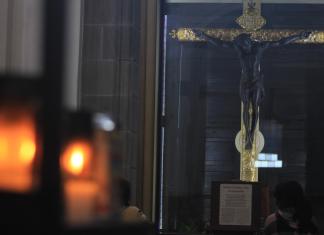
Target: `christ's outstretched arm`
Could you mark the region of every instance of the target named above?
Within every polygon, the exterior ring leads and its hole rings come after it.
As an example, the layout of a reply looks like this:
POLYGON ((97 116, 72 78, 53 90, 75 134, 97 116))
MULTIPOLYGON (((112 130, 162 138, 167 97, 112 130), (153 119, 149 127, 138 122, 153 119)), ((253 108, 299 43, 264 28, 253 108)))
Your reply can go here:
POLYGON ((265 42, 265 43, 267 47, 277 47, 287 45, 296 41, 299 40, 307 39, 311 34, 311 32, 302 32, 302 33, 288 37, 280 39, 282 40, 271 42, 265 42))
POLYGON ((214 38, 208 35, 202 31, 200 30, 192 29, 192 30, 198 38, 206 41, 212 44, 212 45, 225 47, 230 48, 234 47, 233 43, 232 42, 224 41, 220 39, 216 38, 214 38))

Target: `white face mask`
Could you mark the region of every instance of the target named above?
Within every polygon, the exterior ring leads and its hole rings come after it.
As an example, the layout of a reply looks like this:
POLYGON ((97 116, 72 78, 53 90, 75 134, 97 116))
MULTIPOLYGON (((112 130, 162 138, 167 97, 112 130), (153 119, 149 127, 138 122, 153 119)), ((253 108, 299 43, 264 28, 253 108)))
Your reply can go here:
POLYGON ((279 214, 285 219, 289 221, 292 221, 295 213, 296 212, 294 208, 285 208, 287 209, 279 210, 279 214))

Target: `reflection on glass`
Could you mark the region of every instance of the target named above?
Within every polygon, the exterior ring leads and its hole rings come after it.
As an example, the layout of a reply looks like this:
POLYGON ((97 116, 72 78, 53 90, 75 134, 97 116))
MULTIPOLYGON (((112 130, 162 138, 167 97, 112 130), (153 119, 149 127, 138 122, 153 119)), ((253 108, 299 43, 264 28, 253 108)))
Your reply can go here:
POLYGON ((278 154, 262 153, 261 152, 258 156, 258 160, 263 161, 277 161, 278 159, 278 154))
POLYGON ((260 168, 282 168, 283 164, 284 163, 280 160, 278 161, 256 161, 255 163, 255 167, 260 168))

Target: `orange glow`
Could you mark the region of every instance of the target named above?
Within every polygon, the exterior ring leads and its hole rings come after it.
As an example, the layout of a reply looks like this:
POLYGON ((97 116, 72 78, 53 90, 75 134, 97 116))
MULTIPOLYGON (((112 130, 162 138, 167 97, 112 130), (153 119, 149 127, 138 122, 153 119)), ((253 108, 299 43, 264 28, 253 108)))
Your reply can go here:
POLYGON ((20 157, 21 161, 26 163, 28 164, 32 162, 35 156, 36 150, 36 146, 34 142, 30 139, 26 139, 21 143, 20 150, 20 157))
POLYGON ((6 138, 3 136, 1 136, 0 139, 0 161, 5 159, 7 157, 9 149, 8 151, 8 149, 9 145, 8 147, 8 142, 7 138, 6 138))
POLYGON ((91 147, 89 143, 85 141, 74 141, 68 145, 63 154, 61 162, 63 169, 68 173, 76 176, 85 173, 89 167, 89 164, 91 152, 91 147))
POLYGON ((19 192, 23 192, 31 190, 33 185, 33 164, 36 154, 36 128, 33 116, 33 114, 28 112, 27 110, 21 111, 17 109, 9 108, 8 110, 4 109, 0 109, 0 189, 19 192))

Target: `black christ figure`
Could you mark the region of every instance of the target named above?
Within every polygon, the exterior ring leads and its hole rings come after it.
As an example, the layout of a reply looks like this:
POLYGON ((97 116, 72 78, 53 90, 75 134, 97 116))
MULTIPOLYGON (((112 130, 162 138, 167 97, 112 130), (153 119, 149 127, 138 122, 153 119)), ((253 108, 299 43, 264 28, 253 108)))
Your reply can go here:
POLYGON ((258 108, 262 101, 265 95, 264 89, 263 78, 260 65, 262 56, 265 50, 269 48, 277 47, 286 45, 298 40, 306 39, 310 36, 311 32, 304 32, 299 34, 284 38, 278 41, 257 41, 252 39, 250 34, 241 34, 235 38, 232 42, 226 41, 211 37, 203 32, 198 30, 192 30, 198 38, 205 40, 213 45, 218 46, 233 48, 238 52, 240 63, 242 68, 240 84, 240 97, 243 104, 243 121, 246 132, 246 149, 252 149, 254 134, 259 117, 258 108), (250 116, 250 111, 251 113, 251 119, 250 116))

